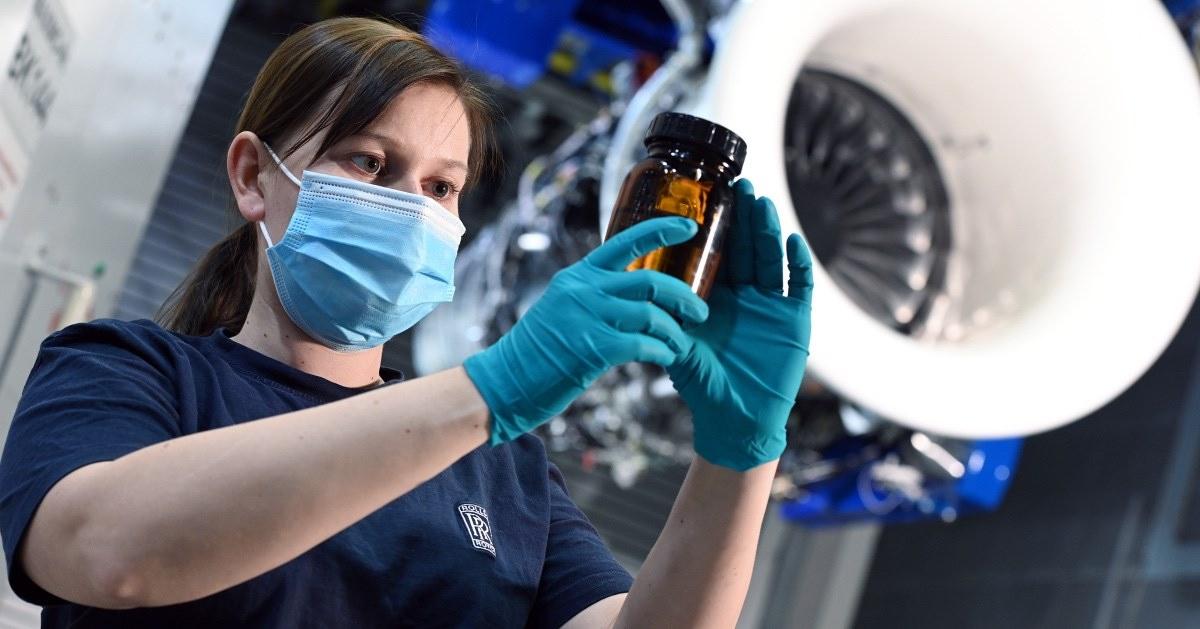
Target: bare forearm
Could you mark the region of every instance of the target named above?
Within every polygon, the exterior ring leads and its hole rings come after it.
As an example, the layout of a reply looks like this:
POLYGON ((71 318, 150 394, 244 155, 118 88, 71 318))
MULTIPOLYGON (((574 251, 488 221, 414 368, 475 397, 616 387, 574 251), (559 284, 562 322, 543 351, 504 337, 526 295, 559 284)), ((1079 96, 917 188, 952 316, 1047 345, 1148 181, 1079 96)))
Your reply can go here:
POLYGON ((743 473, 713 465, 698 457, 692 465, 674 504, 669 520, 639 573, 616 622, 617 627, 663 626, 710 627, 734 627, 740 613, 751 575, 759 533, 777 463, 765 464, 743 473))
POLYGON ((240 583, 285 563, 434 476, 487 440, 487 409, 462 369, 455 369, 314 408, 178 438, 139 450, 118 460, 89 466, 69 475, 49 492, 29 529, 22 558, 33 580, 68 600, 107 607, 161 605, 195 599, 240 583), (102 566, 100 570, 80 570, 79 566, 102 566))

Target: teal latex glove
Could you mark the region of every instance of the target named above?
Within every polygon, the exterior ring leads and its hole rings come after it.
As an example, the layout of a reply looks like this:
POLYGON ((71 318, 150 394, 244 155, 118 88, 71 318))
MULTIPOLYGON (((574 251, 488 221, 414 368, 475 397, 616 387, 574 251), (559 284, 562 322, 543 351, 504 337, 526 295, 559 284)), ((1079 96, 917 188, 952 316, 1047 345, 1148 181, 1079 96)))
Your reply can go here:
POLYGON ((805 372, 809 344, 812 279, 811 255, 798 233, 788 238, 789 295, 783 295, 783 270, 779 223, 775 208, 768 198, 755 198, 752 186, 744 179, 735 183, 735 223, 730 227, 718 280, 708 299, 710 315, 704 324, 689 331, 695 343, 683 359, 666 368, 676 388, 694 415, 694 450, 708 462, 742 471, 779 458, 786 445, 785 426, 805 372))
POLYGON ((620 232, 578 262, 556 274, 539 300, 521 317, 517 324, 491 347, 467 359, 463 366, 489 408, 491 419, 490 444, 497 445, 514 439, 559 413, 607 369, 625 362, 642 361, 666 367, 691 350, 692 340, 681 328, 681 321, 695 326, 707 318, 708 307, 683 281, 654 270, 624 271, 637 258, 663 246, 685 242, 697 232, 697 225, 689 219, 669 217, 645 221, 620 232))

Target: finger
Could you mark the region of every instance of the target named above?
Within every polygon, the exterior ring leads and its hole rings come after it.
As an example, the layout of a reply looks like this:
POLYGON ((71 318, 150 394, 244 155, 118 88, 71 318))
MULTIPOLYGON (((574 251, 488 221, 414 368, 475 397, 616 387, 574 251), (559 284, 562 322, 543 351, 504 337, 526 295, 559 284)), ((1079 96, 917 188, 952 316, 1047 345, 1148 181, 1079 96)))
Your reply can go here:
POLYGON ((777 212, 771 200, 763 196, 756 201, 752 217, 754 240, 755 283, 758 287, 783 295, 783 249, 781 241, 781 232, 777 212))
POLYGON ((586 258, 592 265, 609 270, 622 270, 639 257, 662 247, 685 242, 695 235, 699 227, 693 220, 681 217, 661 217, 640 222, 618 233, 590 253, 586 258))
POLYGON ((629 302, 619 309, 618 318, 613 324, 615 328, 623 332, 641 335, 658 340, 667 346, 676 356, 681 356, 690 351, 693 341, 683 330, 678 322, 660 308, 647 302, 629 302))
POLYGON ((639 270, 634 272, 614 274, 606 280, 602 289, 609 294, 626 300, 650 302, 680 320, 692 325, 699 325, 708 318, 708 307, 704 300, 694 293, 687 284, 676 278, 654 270, 639 270))
POLYGON ((636 333, 622 333, 613 340, 615 344, 608 355, 614 366, 631 362, 643 362, 655 364, 665 367, 669 367, 678 361, 680 355, 661 340, 650 336, 636 333))
POLYGON ((723 255, 728 272, 727 281, 732 284, 744 284, 753 282, 754 274, 753 266, 754 264, 751 237, 751 224, 750 217, 754 207, 754 191, 751 183, 743 178, 734 184, 733 222, 730 226, 723 255))
POLYGON ((813 287, 813 264, 810 251, 807 245, 799 234, 790 234, 787 243, 787 249, 789 276, 789 286, 788 297, 801 300, 811 305, 811 295, 813 287))

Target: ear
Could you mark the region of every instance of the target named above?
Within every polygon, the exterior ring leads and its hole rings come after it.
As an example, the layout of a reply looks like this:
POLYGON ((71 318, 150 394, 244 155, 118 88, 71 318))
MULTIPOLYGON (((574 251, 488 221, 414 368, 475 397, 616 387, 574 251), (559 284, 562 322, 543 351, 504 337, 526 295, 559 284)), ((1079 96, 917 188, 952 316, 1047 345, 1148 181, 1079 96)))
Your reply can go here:
POLYGON ((240 213, 248 222, 262 221, 265 216, 265 199, 259 176, 263 171, 265 156, 261 148, 261 142, 253 132, 243 131, 236 135, 230 145, 227 155, 227 172, 234 198, 240 213))

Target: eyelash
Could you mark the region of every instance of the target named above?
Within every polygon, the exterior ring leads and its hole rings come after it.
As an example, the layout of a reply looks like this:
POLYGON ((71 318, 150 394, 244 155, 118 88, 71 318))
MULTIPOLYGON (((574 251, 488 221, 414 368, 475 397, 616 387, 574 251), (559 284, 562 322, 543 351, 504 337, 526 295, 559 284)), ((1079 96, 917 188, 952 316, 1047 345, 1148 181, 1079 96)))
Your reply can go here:
POLYGON ((451 198, 455 196, 459 193, 459 189, 457 185, 450 181, 446 180, 438 180, 433 183, 436 184, 444 184, 448 187, 449 191, 444 197, 439 197, 442 199, 447 199, 451 198))
POLYGON ((386 168, 386 160, 378 156, 378 155, 366 153, 367 154, 354 154, 349 157, 350 162, 357 168, 369 176, 376 177, 380 176, 386 168), (373 173, 358 164, 359 163, 355 160, 366 159, 377 161, 380 165, 378 172, 373 173))
MULTIPOLYGON (((358 168, 369 176, 374 177, 380 176, 386 169, 386 160, 374 154, 355 154, 350 157, 351 162, 358 168), (364 158, 377 161, 381 164, 378 172, 372 173, 365 168, 359 166, 355 160, 360 158, 364 158)), ((435 197, 439 199, 449 199, 461 192, 459 188, 454 182, 443 179, 439 179, 434 182, 435 185, 440 184, 445 184, 449 190, 444 197, 435 197)))

